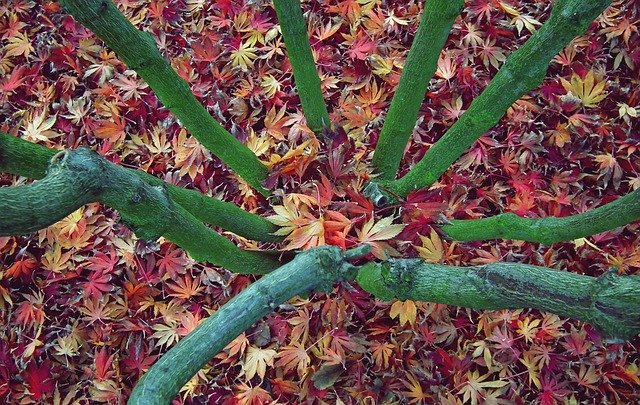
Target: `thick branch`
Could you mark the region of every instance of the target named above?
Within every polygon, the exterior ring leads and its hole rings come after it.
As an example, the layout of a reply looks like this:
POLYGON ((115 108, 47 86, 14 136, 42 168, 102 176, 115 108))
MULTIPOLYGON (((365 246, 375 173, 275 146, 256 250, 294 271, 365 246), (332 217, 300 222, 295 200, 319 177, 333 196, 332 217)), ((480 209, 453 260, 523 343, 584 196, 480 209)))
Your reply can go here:
POLYGON ((640 276, 619 276, 613 271, 596 278, 542 267, 513 263, 495 263, 482 266, 459 267, 426 263, 418 259, 399 259, 386 262, 382 264, 370 263, 360 268, 357 279, 362 288, 382 299, 389 300, 395 298, 434 302, 480 309, 496 310, 500 309, 533 308, 589 322, 606 336, 615 339, 630 339, 640 332, 640 276))
POLYGON ((442 226, 443 231, 452 239, 460 241, 467 241, 491 239, 512 239, 551 244, 556 242, 569 241, 614 229, 632 222, 640 220, 640 188, 606 205, 575 215, 566 217, 524 218, 511 213, 505 213, 492 217, 474 220, 451 220, 446 224, 442 226))
POLYGON ((206 110, 190 91, 189 84, 178 75, 157 48, 154 38, 147 32, 139 31, 132 25, 110 0, 60 0, 63 7, 79 22, 91 30, 122 58, 129 68, 133 69, 147 82, 158 98, 202 144, 237 173, 253 187, 265 196, 270 193, 261 186, 267 175, 267 168, 258 159, 253 152, 222 127, 206 110))
POLYGON ((404 152, 407 143, 415 125, 422 102, 429 82, 436 70, 438 58, 448 36, 454 21, 459 14, 464 5, 464 0, 427 0, 423 12, 420 24, 405 63, 401 77, 393 98, 378 141, 372 163, 380 175, 379 179, 390 180, 394 179, 404 152))
POLYGON ((141 238, 151 240, 164 236, 189 252, 195 260, 209 262, 240 273, 265 274, 280 264, 263 253, 240 250, 230 241, 208 228, 178 204, 174 204, 165 187, 151 186, 129 170, 113 164, 89 149, 82 148, 75 150, 67 150, 57 153, 52 159, 45 178, 28 185, 0 188, 0 236, 25 234, 45 227, 65 217, 84 204, 97 201, 118 210, 122 220, 141 238))
MULTIPOLYGON (((172 199, 202 222, 222 228, 249 239, 267 242, 280 242, 281 237, 273 235, 279 228, 260 216, 248 212, 231 203, 219 200, 196 191, 187 189, 169 184, 143 171, 127 169, 151 185, 166 187, 172 199)), ((0 172, 6 172, 34 179, 44 178, 50 159, 57 151, 23 140, 0 131, 0 172)))
POLYGON ((521 47, 510 56, 486 88, 471 104, 469 108, 460 118, 435 144, 430 147, 424 157, 402 178, 382 185, 394 194, 405 196, 413 190, 430 186, 483 134, 497 123, 511 105, 520 97, 536 87, 542 82, 551 59, 559 52, 575 37, 583 33, 592 21, 610 4, 611 0, 557 0, 550 17, 540 29, 521 47))
POLYGON ((331 123, 321 89, 321 83, 313 57, 302 11, 299 0, 274 0, 274 7, 276 11, 292 68, 296 86, 299 94, 302 107, 309 128, 318 135, 322 134, 324 130, 331 127, 331 123))
POLYGON ((342 253, 339 248, 326 246, 299 253, 294 260, 258 280, 231 300, 201 324, 191 333, 157 361, 144 375, 134 389, 128 403, 132 405, 144 404, 146 405, 169 404, 178 393, 181 387, 220 351, 236 337, 265 315, 271 312, 294 296, 307 292, 318 290, 329 291, 335 282, 344 279, 352 279, 355 274, 355 268, 346 262, 352 255, 348 252, 342 253))

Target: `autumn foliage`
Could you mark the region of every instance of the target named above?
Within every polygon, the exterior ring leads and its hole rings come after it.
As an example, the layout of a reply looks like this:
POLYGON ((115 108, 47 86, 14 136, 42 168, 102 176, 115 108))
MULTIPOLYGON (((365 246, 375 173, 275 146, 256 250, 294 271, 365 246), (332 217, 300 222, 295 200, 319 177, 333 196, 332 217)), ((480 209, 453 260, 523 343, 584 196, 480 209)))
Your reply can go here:
MULTIPOLYGON (((614 267, 621 274, 640 274, 640 222, 590 237, 551 245, 515 241, 457 242, 446 239, 439 226, 447 219, 473 219, 509 212, 528 217, 566 216, 586 211, 640 188, 640 75, 639 2, 617 1, 552 61, 542 86, 514 103, 498 126, 487 132, 432 188, 417 190, 396 205, 378 208, 363 195, 363 185, 372 178, 371 156, 421 14, 422 1, 336 0, 308 1, 302 4, 324 95, 336 130, 329 139, 319 139, 306 125, 273 8, 267 3, 248 1, 163 0, 114 2, 134 25, 153 34, 161 51, 214 118, 251 149, 268 168, 272 197, 261 196, 198 143, 158 101, 151 90, 89 31, 78 24, 53 1, 16 0, 0 3, 0 130, 55 149, 90 146, 114 164, 142 169, 166 181, 223 199, 262 216, 279 227, 280 244, 257 243, 227 232, 226 236, 245 249, 304 250, 325 244, 347 249, 364 243, 373 247, 370 258, 419 257, 436 264, 475 265, 504 261, 520 262, 597 276, 614 267)), ((533 310, 481 311, 413 301, 382 302, 353 285, 343 284, 326 294, 295 298, 238 337, 184 387, 175 403, 249 404, 276 403, 361 403, 522 404, 633 403, 640 400, 640 339, 610 345, 589 325, 533 310)), ((54 225, 29 236, 0 238, 0 403, 124 403, 139 378, 164 352, 255 279, 196 261, 164 238, 151 243, 136 238, 113 211, 94 202, 54 225)), ((548 1, 470 0, 455 23, 440 58, 400 169, 404 174, 468 107, 512 51, 516 49, 546 20, 551 7, 548 1)), ((0 173, 0 186, 25 184, 26 179, 0 173)))

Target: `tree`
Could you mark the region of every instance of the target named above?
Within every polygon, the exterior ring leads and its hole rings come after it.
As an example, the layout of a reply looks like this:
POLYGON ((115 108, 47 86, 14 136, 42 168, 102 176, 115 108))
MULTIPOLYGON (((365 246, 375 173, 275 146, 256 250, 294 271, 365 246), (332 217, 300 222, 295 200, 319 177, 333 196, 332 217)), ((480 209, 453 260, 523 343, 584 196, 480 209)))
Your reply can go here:
MULTIPOLYGON (((362 206, 359 211, 367 217, 354 240, 346 242, 353 222, 339 211, 326 209, 334 197, 329 177, 338 182, 346 148, 345 129, 332 122, 322 90, 301 7, 292 0, 274 0, 274 5, 309 133, 302 145, 266 162, 259 160, 259 139, 253 136, 251 150, 223 127, 196 98, 184 76, 191 76, 188 70, 173 67, 158 48, 162 40, 136 28, 112 2, 100 0, 62 0, 65 10, 104 41, 148 86, 185 129, 231 170, 253 200, 271 196, 284 174, 295 173, 301 178, 311 159, 308 155, 323 147, 329 166, 314 185, 319 197, 312 196, 309 189, 283 196, 282 205, 274 204, 272 217, 257 216, 230 203, 168 183, 142 170, 127 169, 86 148, 52 150, 5 133, 0 133, 0 170, 38 180, 0 189, 0 235, 22 235, 43 229, 95 201, 118 211, 121 221, 140 238, 152 242, 163 236, 199 260, 242 274, 264 275, 229 301, 157 360, 132 391, 130 403, 167 403, 214 356, 256 322, 295 296, 316 291, 329 291, 340 281, 352 281, 377 298, 435 302, 478 309, 534 308, 588 322, 612 343, 634 338, 640 331, 640 275, 626 275, 618 267, 595 277, 528 264, 487 260, 480 265, 463 267, 444 264, 443 238, 452 241, 473 241, 502 238, 547 244, 578 240, 640 220, 639 190, 572 216, 560 210, 561 217, 529 218, 510 212, 478 219, 477 211, 466 209, 472 220, 442 216, 427 222, 428 235, 419 235, 423 245, 416 248, 423 258, 391 258, 396 250, 387 243, 403 229, 389 216, 377 219, 366 211, 374 208, 359 196, 363 180, 369 180, 363 191, 377 207, 391 211, 395 204, 411 205, 410 199, 434 184, 473 144, 495 145, 498 141, 483 137, 521 97, 539 86, 546 76, 549 63, 609 5, 610 1, 557 0, 546 22, 535 30, 536 21, 501 3, 503 10, 534 34, 508 57, 494 48, 488 37, 480 45, 487 64, 500 69, 462 114, 462 104, 447 108, 458 119, 427 149, 423 157, 400 178, 396 176, 447 38, 464 5, 462 1, 428 0, 382 128, 371 163, 374 175, 364 170, 343 192, 362 206), (272 251, 241 249, 206 225, 217 226, 245 238, 261 242, 285 242, 287 251, 331 243, 283 257, 272 251), (309 201, 328 212, 317 218, 309 213, 309 201)), ((589 72, 584 75, 575 74, 563 85, 568 91, 562 102, 592 106, 602 100, 604 85, 589 72)), ((233 64, 245 70, 256 56, 252 49, 259 37, 276 33, 259 31, 247 40, 235 41, 230 49, 233 64)), ((125 126, 111 105, 111 116, 95 131, 116 144, 125 134, 125 126)), ((53 124, 42 111, 23 134, 33 140, 45 140, 53 124)), ((535 142, 529 141, 528 152, 515 156, 504 155, 506 172, 535 155, 535 142)), ((601 167, 610 169, 604 182, 621 177, 614 157, 601 154, 601 167)), ((354 59, 360 58, 373 44, 364 37, 352 37, 354 59)), ((140 81, 119 78, 130 99, 139 97, 140 81)), ((216 49, 209 38, 197 45, 204 59, 215 60, 216 49)), ((185 282, 172 288, 175 294, 188 297, 197 293, 197 286, 185 282)), ((378 56, 368 61, 381 72, 394 70, 394 63, 378 56)), ((373 85, 360 94, 369 106, 375 105, 381 94, 373 85)), ((471 375, 482 388, 501 388, 501 382, 482 383, 485 377, 471 375)), ((527 202, 514 201, 511 211, 529 213, 527 202)), ((268 124, 283 127, 274 104, 268 124)), ((99 296, 110 287, 93 285, 86 294, 99 296)), ((3 84, 12 89, 23 73, 18 71, 3 84)), ((24 45, 7 47, 9 53, 32 52, 24 45)), ((475 404, 479 390, 464 392, 475 404)), ((569 122, 588 120, 586 115, 574 114, 569 122)), ((408 23, 389 14, 394 25, 408 23)), ((274 356, 258 359, 263 368, 274 356)), ((359 2, 346 3, 339 7, 361 7, 359 2)), ((331 23, 317 36, 330 35, 331 23)), ((203 4, 189 1, 194 13, 203 4)), ((265 87, 277 86, 267 77, 265 87)), ((474 2, 477 13, 487 12, 474 2)), ((470 41, 477 41, 468 26, 470 41)), ((224 71, 214 75, 224 80, 224 71)), ((275 137, 284 136, 274 128, 275 137)))

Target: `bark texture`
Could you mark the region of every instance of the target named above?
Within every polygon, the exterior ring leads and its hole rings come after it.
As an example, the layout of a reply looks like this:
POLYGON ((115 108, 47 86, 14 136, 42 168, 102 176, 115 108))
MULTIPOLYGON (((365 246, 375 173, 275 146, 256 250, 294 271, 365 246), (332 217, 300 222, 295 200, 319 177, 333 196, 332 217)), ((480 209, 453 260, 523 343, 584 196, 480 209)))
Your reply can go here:
MULTIPOLYGON (((249 239, 266 242, 280 242, 283 238, 272 234, 280 228, 262 217, 245 211, 233 204, 210 197, 194 190, 190 190, 167 183, 141 170, 126 169, 151 185, 166 187, 173 200, 202 222, 215 226, 249 239)), ((0 172, 5 172, 37 180, 44 178, 51 157, 58 151, 20 139, 0 131, 0 172)))
POLYGON ((357 279, 362 288, 382 299, 418 300, 488 310, 533 308, 584 321, 590 323, 608 338, 617 341, 630 339, 640 332, 640 276, 620 276, 611 270, 598 278, 536 266, 514 263, 494 263, 482 266, 460 267, 427 263, 418 259, 398 259, 380 263, 369 263, 360 268, 357 279))
POLYGON ((612 0, 558 0, 554 5, 550 17, 537 32, 518 49, 509 56, 499 71, 482 93, 475 98, 467 110, 451 128, 433 145, 428 149, 424 157, 401 179, 380 184, 392 194, 405 197, 413 190, 430 186, 481 136, 496 124, 510 106, 522 96, 539 85, 544 78, 551 59, 558 53, 574 38, 584 32, 592 21, 610 4, 612 0))
POLYGON ((179 205, 174 203, 164 186, 151 186, 129 170, 113 164, 88 148, 61 151, 52 157, 45 178, 28 185, 0 188, 0 236, 25 234, 44 228, 65 217, 88 202, 100 202, 119 211, 122 222, 134 231, 138 237, 153 241, 162 235, 184 249, 197 261, 206 261, 239 273, 264 274, 278 267, 280 263, 263 253, 241 250, 230 241, 210 229, 179 205))
POLYGON ((464 5, 464 0, 427 0, 418 29, 405 63, 400 80, 396 89, 376 147, 372 163, 380 175, 379 179, 388 180, 394 179, 408 141, 416 122, 429 82, 437 68, 437 62, 455 19, 460 13, 464 5))
POLYGON ((134 70, 145 80, 161 102, 178 118, 183 126, 203 145, 218 157, 260 193, 269 196, 269 191, 264 188, 262 182, 267 178, 267 167, 258 160, 253 152, 222 127, 207 111, 192 93, 187 82, 178 75, 157 48, 155 40, 151 34, 136 29, 117 8, 111 0, 60 0, 63 8, 78 21, 93 32, 118 54, 128 67, 134 70))
POLYGON ((566 217, 524 218, 512 213, 506 213, 491 217, 474 220, 451 220, 446 224, 442 226, 442 230, 452 239, 460 241, 468 241, 494 239, 512 239, 549 244, 558 242, 569 241, 614 229, 635 221, 640 220, 640 188, 610 203, 583 213, 566 217))
POLYGON ((346 261, 366 252, 367 248, 360 248, 353 252, 341 252, 340 248, 325 246, 299 253, 294 260, 258 280, 232 299, 158 360, 144 375, 134 389, 128 403, 132 405, 150 405, 169 404, 178 393, 181 387, 220 351, 239 335, 261 318, 292 298, 303 293, 319 290, 330 291, 335 282, 355 277, 355 268, 346 261))
POLYGON ((327 129, 331 129, 331 124, 326 104, 324 100, 321 88, 321 83, 313 56, 308 34, 299 0, 274 0, 273 4, 278 18, 291 65, 303 112, 309 127, 315 134, 322 135, 327 129))

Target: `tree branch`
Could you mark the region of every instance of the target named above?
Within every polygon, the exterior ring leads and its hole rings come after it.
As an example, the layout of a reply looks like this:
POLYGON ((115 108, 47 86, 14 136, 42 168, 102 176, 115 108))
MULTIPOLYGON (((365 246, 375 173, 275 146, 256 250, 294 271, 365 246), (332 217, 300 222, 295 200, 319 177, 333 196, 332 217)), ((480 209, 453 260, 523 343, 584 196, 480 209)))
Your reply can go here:
POLYGON ((276 268, 280 263, 263 253, 241 250, 230 241, 208 228, 178 204, 174 204, 165 187, 151 186, 130 171, 111 163, 90 149, 81 148, 76 150, 65 150, 54 155, 48 168, 47 174, 42 180, 26 185, 0 188, 0 236, 26 234, 45 227, 65 217, 86 203, 97 201, 118 210, 122 221, 143 239, 152 240, 164 236, 184 249, 197 261, 206 261, 239 273, 264 274, 276 268))
POLYGON ((330 291, 335 282, 354 277, 356 268, 345 261, 364 253, 361 248, 358 252, 342 252, 336 247, 324 246, 299 253, 294 260, 258 280, 232 299, 165 354, 145 373, 134 389, 128 402, 131 405, 145 404, 146 405, 169 404, 178 393, 181 387, 220 351, 239 335, 261 318, 292 298, 303 293, 319 290, 330 291))
POLYGON ((161 55, 151 34, 136 29, 110 0, 60 0, 63 7, 79 22, 91 30, 122 58, 128 67, 134 70, 147 82, 158 98, 180 121, 193 136, 258 191, 265 196, 270 194, 262 185, 267 176, 267 168, 259 160, 253 152, 222 127, 206 110, 192 93, 187 82, 176 73, 166 59, 161 55))
POLYGON ((640 220, 640 188, 606 205, 579 214, 566 217, 524 218, 512 213, 505 213, 492 217, 473 220, 450 220, 441 227, 448 237, 460 241, 468 241, 492 239, 512 239, 543 243, 548 245, 556 242, 569 241, 596 234, 623 226, 629 223, 640 220))
POLYGON ((274 0, 274 5, 285 43, 303 110, 309 128, 317 135, 323 134, 324 130, 331 129, 331 123, 321 89, 321 83, 313 56, 302 11, 299 0, 274 0))
POLYGON ((394 179, 404 152, 407 143, 415 125, 422 102, 430 80, 436 71, 438 58, 448 36, 454 21, 461 11, 464 5, 464 0, 427 0, 422 15, 418 29, 405 63, 399 83, 396 89, 376 147, 372 163, 380 175, 379 179, 388 180, 394 179))
POLYGON ((512 263, 494 263, 482 266, 460 267, 427 263, 419 259, 393 259, 383 263, 368 263, 360 268, 357 279, 362 288, 384 300, 407 299, 433 302, 479 309, 496 310, 500 309, 533 308, 588 322, 609 338, 627 340, 640 333, 640 276, 620 276, 611 270, 599 277, 592 277, 531 265, 512 263))
MULTIPOLYGON (((167 183, 141 170, 126 169, 151 185, 166 187, 173 200, 202 222, 222 228, 249 239, 267 242, 278 242, 282 240, 280 236, 273 235, 279 228, 262 217, 248 212, 231 203, 213 198, 194 190, 190 190, 167 183)), ((58 151, 20 139, 0 131, 0 172, 6 172, 33 179, 42 179, 45 175, 50 159, 58 151)))
POLYGON ((575 37, 583 33, 594 19, 610 4, 612 0, 557 0, 550 17, 536 33, 522 46, 510 55, 504 64, 482 93, 474 99, 469 108, 460 118, 435 144, 430 147, 425 155, 403 178, 387 183, 381 182, 382 186, 393 194, 405 197, 413 190, 430 186, 483 134, 497 123, 507 110, 517 99, 539 85, 544 78, 551 59, 559 52, 575 37))

